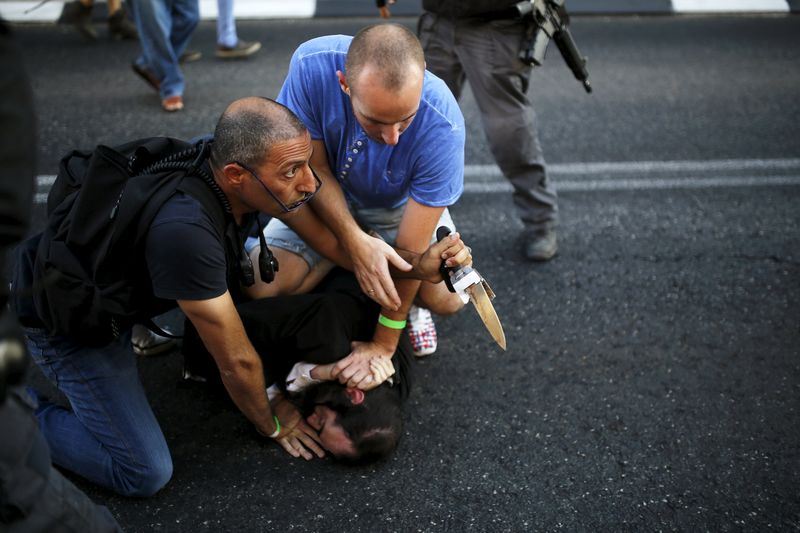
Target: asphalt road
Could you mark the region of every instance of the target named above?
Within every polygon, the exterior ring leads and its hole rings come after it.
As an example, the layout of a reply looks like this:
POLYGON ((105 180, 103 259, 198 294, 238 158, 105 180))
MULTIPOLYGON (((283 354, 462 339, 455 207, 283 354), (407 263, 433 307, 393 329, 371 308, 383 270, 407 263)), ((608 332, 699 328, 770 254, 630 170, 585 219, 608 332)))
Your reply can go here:
MULTIPOLYGON (((473 99, 466 93, 462 103, 468 126, 468 191, 452 210, 458 227, 473 248, 477 264, 497 293, 496 306, 507 333, 509 351, 499 352, 471 310, 439 321, 439 352, 418 364, 418 383, 405 412, 405 435, 393 458, 376 467, 353 469, 322 461, 292 460, 271 443, 258 440, 243 417, 200 387, 179 384, 179 355, 142 360, 140 367, 151 400, 173 452, 175 472, 171 483, 153 499, 124 499, 76 480, 93 498, 106 504, 128 531, 684 531, 797 530, 800 526, 800 404, 800 99, 800 17, 743 17, 576 18, 572 32, 588 63, 595 92, 587 96, 552 49, 546 66, 535 73, 532 92, 540 118, 542 143, 561 194, 560 254, 544 266, 523 262, 516 248, 519 225, 509 196, 492 165, 473 99)), ((34 83, 39 115, 39 174, 54 174, 59 156, 68 149, 159 134, 187 137, 210 130, 227 102, 248 94, 276 95, 294 46, 315 35, 353 32, 372 19, 241 21, 240 36, 264 40, 262 53, 248 61, 225 63, 212 59, 214 26, 203 22, 194 41, 207 57, 187 66, 186 111, 168 116, 159 109, 157 97, 129 71, 136 44, 104 41, 89 45, 62 28, 29 26, 17 29, 34 83)), ((41 205, 34 226, 43 224, 41 205)))

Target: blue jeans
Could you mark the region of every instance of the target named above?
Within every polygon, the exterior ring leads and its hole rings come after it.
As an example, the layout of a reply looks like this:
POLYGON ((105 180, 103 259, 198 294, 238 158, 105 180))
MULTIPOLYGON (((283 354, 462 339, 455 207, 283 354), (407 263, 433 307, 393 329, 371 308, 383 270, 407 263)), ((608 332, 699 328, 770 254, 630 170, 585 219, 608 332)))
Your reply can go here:
POLYGON ((224 47, 231 48, 235 47, 238 42, 238 38, 236 30, 233 7, 233 0, 217 0, 218 11, 217 22, 217 45, 224 47))
POLYGON ((183 75, 179 65, 179 57, 184 51, 199 21, 199 0, 131 0, 131 8, 138 30, 142 53, 135 61, 137 65, 151 71, 160 81, 160 95, 162 99, 172 96, 183 95, 185 86, 183 75))
POLYGON ((36 413, 41 430, 50 447, 53 462, 99 485, 126 496, 148 496, 154 494, 168 482, 172 474, 172 461, 164 436, 148 402, 138 374, 135 355, 132 350, 130 330, 109 345, 99 348, 85 347, 65 337, 50 337, 43 330, 26 328, 25 333, 29 352, 46 377, 65 394, 72 406, 69 410, 40 398, 36 413))

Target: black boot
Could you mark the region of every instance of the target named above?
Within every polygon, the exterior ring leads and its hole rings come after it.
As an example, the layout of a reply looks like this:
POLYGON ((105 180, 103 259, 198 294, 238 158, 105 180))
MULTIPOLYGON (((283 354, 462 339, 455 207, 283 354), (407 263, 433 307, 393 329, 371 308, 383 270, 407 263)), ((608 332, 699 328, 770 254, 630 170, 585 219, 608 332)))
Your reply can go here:
POLYGON ((523 253, 528 260, 540 262, 550 260, 556 253, 558 248, 557 243, 556 230, 551 227, 545 227, 534 230, 529 230, 524 236, 523 241, 523 253))
POLYGON ((126 16, 124 9, 120 9, 108 18, 109 33, 112 38, 119 39, 134 40, 138 38, 138 33, 135 26, 126 16))
POLYGON ((91 15, 92 7, 84 5, 78 1, 73 1, 64 4, 61 16, 58 21, 59 24, 69 24, 74 26, 79 33, 89 40, 96 40, 97 35, 91 21, 91 15))

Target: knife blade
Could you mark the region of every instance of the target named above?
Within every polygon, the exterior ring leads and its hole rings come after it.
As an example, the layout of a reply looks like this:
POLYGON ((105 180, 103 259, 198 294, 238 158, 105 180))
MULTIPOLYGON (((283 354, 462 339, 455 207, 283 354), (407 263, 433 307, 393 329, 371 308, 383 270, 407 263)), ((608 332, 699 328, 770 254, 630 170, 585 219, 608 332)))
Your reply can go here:
MULTIPOLYGON (((491 302, 495 295, 485 280, 476 270, 469 266, 457 268, 447 267, 443 260, 440 269, 442 275, 449 290, 458 294, 464 303, 471 301, 483 323, 495 341, 502 349, 506 351, 506 341, 503 329, 498 316, 491 302)), ((450 229, 445 226, 440 226, 436 231, 437 241, 441 241, 445 237, 450 234, 450 229)))
POLYGON ((472 285, 466 289, 472 303, 490 334, 498 345, 504 350, 506 350, 506 340, 501 323, 484 286, 484 280, 483 282, 472 285))

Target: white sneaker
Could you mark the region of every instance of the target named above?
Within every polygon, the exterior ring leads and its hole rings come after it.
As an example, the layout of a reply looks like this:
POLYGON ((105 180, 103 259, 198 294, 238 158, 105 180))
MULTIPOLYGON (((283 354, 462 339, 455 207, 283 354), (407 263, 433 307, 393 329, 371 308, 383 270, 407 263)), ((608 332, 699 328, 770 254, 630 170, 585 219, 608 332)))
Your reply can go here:
MULTIPOLYGON (((150 356, 160 354, 170 350, 176 345, 176 340, 156 334, 145 326, 137 324, 133 326, 132 333, 132 344, 134 352, 138 355, 145 356, 150 356)), ((161 328, 168 333, 173 333, 167 328, 161 328)))
POLYGON ((437 334, 431 313, 428 309, 412 305, 409 311, 407 328, 414 354, 418 357, 422 357, 434 353, 437 348, 437 334))

